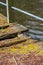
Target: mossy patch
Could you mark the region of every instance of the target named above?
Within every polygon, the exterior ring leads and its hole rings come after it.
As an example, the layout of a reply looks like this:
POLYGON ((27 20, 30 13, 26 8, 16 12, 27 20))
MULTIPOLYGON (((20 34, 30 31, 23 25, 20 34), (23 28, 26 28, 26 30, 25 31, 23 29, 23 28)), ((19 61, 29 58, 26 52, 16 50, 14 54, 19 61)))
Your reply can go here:
POLYGON ((26 54, 24 53, 32 52, 32 51, 37 53, 38 51, 39 53, 39 46, 35 44, 29 44, 29 45, 22 47, 20 53, 26 54))
POLYGON ((12 53, 16 53, 25 54, 29 52, 33 52, 32 51, 37 53, 38 51, 39 53, 39 46, 36 44, 30 44, 26 45, 17 47, 12 46, 6 49, 0 50, 3 52, 7 52, 8 54, 8 52, 12 53))

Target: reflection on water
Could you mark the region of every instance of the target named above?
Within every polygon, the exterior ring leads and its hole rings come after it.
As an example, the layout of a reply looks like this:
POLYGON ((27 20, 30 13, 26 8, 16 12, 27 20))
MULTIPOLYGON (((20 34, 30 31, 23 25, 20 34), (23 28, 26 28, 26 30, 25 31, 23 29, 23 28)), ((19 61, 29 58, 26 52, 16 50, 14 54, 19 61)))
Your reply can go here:
MULTIPOLYGON (((40 40, 43 40, 43 21, 39 21, 31 17, 16 11, 13 11, 14 15, 14 22, 19 22, 21 24, 26 25, 24 26, 28 27, 29 31, 28 31, 27 35, 29 35, 33 38, 36 38, 40 40)), ((39 16, 43 18, 43 0, 22 0, 24 1, 20 0, 13 0, 14 1, 14 5, 12 6, 14 6, 21 9, 31 13, 35 15, 39 16)), ((6 10, 4 8, 3 6, 3 10, 6 10)), ((12 14, 11 15, 12 17, 12 14)), ((11 0, 10 0, 10 1, 11 1, 11 0)))

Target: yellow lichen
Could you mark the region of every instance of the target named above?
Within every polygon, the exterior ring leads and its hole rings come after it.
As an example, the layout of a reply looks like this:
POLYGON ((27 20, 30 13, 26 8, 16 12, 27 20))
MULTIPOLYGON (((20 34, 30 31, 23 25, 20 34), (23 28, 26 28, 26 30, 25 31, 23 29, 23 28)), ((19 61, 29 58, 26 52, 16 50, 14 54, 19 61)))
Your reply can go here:
POLYGON ((7 29, 3 29, 2 32, 6 32, 12 30, 9 28, 5 28, 7 29))
POLYGON ((39 46, 36 44, 29 44, 28 47, 29 51, 32 51, 39 52, 39 46))
POLYGON ((29 44, 29 45, 22 47, 20 53, 24 53, 23 54, 34 51, 35 52, 37 52, 35 53, 39 52, 39 46, 35 44, 29 44))
POLYGON ((37 52, 39 52, 39 46, 36 44, 29 44, 27 45, 16 47, 13 46, 8 48, 9 49, 4 50, 0 50, 5 52, 16 53, 25 54, 32 51, 37 52))

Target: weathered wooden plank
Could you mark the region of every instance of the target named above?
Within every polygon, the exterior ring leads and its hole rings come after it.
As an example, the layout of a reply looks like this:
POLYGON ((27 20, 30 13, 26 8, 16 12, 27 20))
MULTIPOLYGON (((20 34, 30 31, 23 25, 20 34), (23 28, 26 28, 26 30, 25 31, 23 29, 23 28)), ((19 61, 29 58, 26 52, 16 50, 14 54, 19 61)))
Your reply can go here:
POLYGON ((29 39, 27 36, 19 36, 21 37, 11 38, 13 39, 8 39, 0 41, 0 48, 6 46, 14 45, 15 44, 25 41, 29 39))
POLYGON ((11 36, 22 32, 24 32, 28 30, 28 29, 22 25, 18 24, 11 23, 10 22, 9 27, 5 28, 7 29, 0 30, 0 40, 4 38, 11 37, 13 37, 11 36))

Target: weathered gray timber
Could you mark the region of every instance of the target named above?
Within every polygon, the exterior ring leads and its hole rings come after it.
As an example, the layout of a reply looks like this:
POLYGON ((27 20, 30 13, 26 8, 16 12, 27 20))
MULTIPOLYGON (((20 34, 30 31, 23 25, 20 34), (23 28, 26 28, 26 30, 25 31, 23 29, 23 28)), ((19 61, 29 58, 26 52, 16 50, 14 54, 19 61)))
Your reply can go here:
POLYGON ((13 38, 16 34, 24 32, 28 30, 27 28, 22 25, 18 24, 14 24, 14 22, 12 25, 8 25, 10 26, 4 29, 0 30, 0 40, 5 38, 9 38, 13 36, 13 38))

